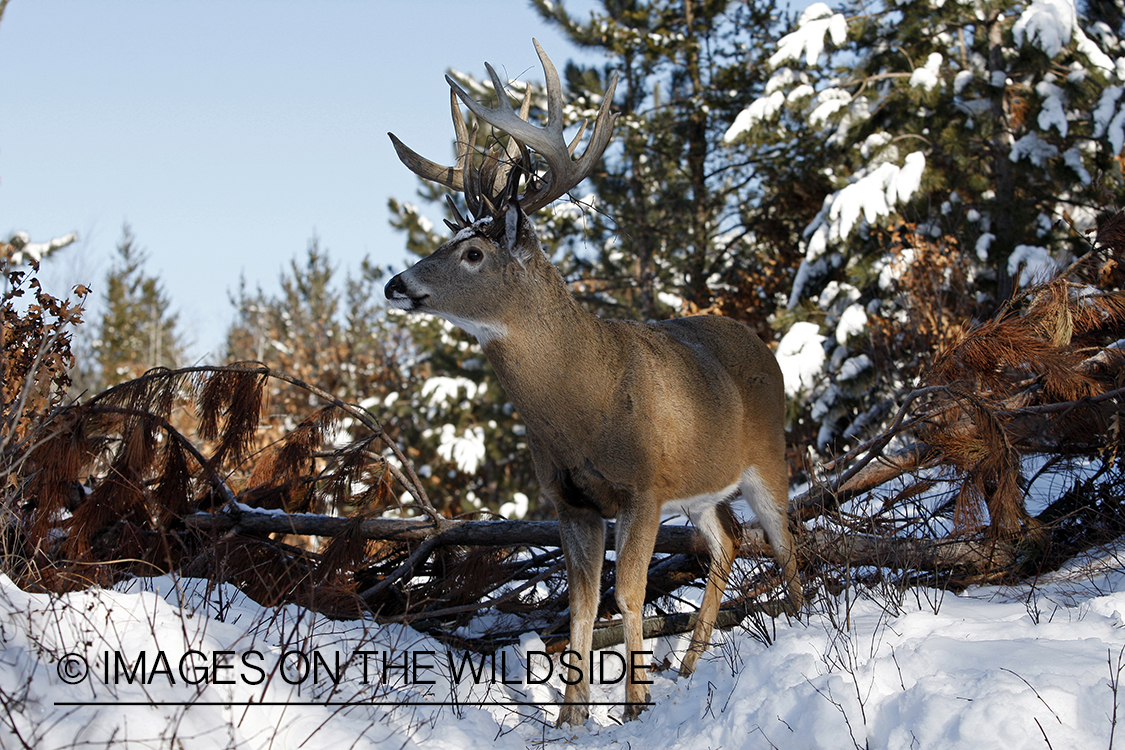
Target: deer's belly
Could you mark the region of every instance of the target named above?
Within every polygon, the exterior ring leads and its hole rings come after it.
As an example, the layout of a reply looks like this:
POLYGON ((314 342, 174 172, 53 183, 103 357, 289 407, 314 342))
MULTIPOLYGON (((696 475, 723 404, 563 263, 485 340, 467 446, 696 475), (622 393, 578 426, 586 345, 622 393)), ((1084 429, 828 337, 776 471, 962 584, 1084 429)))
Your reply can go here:
POLYGON ((690 517, 697 515, 726 500, 731 500, 739 494, 739 484, 735 483, 716 492, 704 493, 686 498, 669 500, 662 505, 661 511, 662 517, 679 513, 690 517))

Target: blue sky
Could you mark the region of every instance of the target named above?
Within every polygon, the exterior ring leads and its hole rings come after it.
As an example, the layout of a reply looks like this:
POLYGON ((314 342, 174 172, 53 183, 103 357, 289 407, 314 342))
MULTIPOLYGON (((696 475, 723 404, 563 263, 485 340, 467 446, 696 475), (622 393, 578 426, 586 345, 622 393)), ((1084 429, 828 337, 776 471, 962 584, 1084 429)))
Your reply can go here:
MULTIPOLYGON (((84 282, 99 296, 125 221, 149 256, 147 271, 160 277, 199 359, 214 361, 233 311, 227 297, 244 274, 249 284, 273 291, 283 267, 303 254, 314 232, 343 272, 365 257, 401 269, 408 259, 402 240, 388 225, 387 197, 414 200, 417 180, 397 161, 386 132, 393 131, 424 156, 449 161, 452 151, 445 70, 450 67, 483 76, 485 59, 511 77, 543 79, 531 40, 537 37, 558 66, 581 53, 544 24, 524 0, 470 3, 452 0, 352 2, 101 0, 10 0, 0 26, 0 233, 24 230, 37 242, 77 230, 81 241, 61 253, 44 275, 57 293, 84 282)), ((590 8, 588 0, 567 5, 590 8)))

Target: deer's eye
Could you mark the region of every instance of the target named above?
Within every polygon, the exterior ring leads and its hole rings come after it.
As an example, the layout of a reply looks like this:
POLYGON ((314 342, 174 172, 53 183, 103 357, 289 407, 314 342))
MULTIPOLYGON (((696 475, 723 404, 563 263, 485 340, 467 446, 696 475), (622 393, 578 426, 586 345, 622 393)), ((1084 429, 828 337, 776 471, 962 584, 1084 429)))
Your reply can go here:
POLYGON ((483 252, 475 248, 470 248, 463 254, 463 259, 472 264, 480 263, 484 258, 483 252))

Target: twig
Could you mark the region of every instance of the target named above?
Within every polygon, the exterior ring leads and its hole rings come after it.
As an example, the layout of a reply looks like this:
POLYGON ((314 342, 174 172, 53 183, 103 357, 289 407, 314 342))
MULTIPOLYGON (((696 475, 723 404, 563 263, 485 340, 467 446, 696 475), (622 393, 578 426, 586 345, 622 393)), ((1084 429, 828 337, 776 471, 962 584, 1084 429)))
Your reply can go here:
POLYGON ((1112 651, 1107 651, 1107 659, 1110 675, 1109 683, 1113 699, 1113 707, 1111 716, 1110 737, 1108 750, 1113 750, 1116 725, 1118 720, 1119 700, 1119 694, 1122 673, 1125 668, 1125 646, 1118 652, 1116 667, 1113 660, 1112 651))
MULTIPOLYGON (((511 600, 523 592, 561 571, 565 567, 565 563, 559 562, 524 583, 520 586, 500 596, 490 600, 436 610, 425 611, 414 614, 405 614, 383 619, 387 622, 398 622, 414 624, 420 621, 430 620, 455 614, 460 614, 488 609, 511 600)), ((366 592, 360 596, 366 598, 366 592)))
MULTIPOLYGON (((908 407, 917 399, 931 393, 948 390, 947 386, 932 386, 914 390, 905 397, 891 426, 881 435, 872 441, 872 446, 865 457, 843 473, 837 481, 837 487, 844 487, 852 477, 869 464, 876 456, 881 454, 882 450, 891 440, 894 436, 904 429, 903 424, 908 407)), ((911 426, 919 420, 915 419, 907 426, 911 426)))
POLYGON ((413 570, 424 561, 439 544, 440 536, 433 536, 423 542, 397 569, 374 585, 359 594, 360 598, 369 604, 376 599, 393 584, 405 576, 413 577, 413 570))
POLYGON ((236 508, 235 495, 217 471, 198 449, 169 422, 163 418, 149 411, 142 411, 125 407, 88 404, 79 408, 95 413, 118 414, 129 416, 139 417, 150 420, 162 428, 167 435, 178 442, 186 451, 190 453, 203 469, 211 473, 211 483, 227 506, 236 508))

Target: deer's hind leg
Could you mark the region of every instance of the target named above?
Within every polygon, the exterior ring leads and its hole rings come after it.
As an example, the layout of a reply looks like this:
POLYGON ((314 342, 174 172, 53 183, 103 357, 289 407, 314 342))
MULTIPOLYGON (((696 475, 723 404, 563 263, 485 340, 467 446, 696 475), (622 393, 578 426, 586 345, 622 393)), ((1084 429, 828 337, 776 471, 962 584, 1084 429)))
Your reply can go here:
POLYGON ((688 514, 690 518, 707 543, 710 559, 708 575, 703 598, 689 648, 681 663, 680 676, 692 675, 699 658, 709 645, 722 597, 726 587, 740 537, 741 527, 732 510, 728 501, 724 500, 716 504, 688 514))
POLYGON ((793 538, 789 528, 788 507, 788 489, 784 459, 780 458, 774 465, 748 468, 743 472, 740 482, 741 492, 755 514, 764 531, 782 575, 787 594, 789 610, 794 613, 800 610, 804 602, 803 592, 798 573, 796 555, 793 538))

